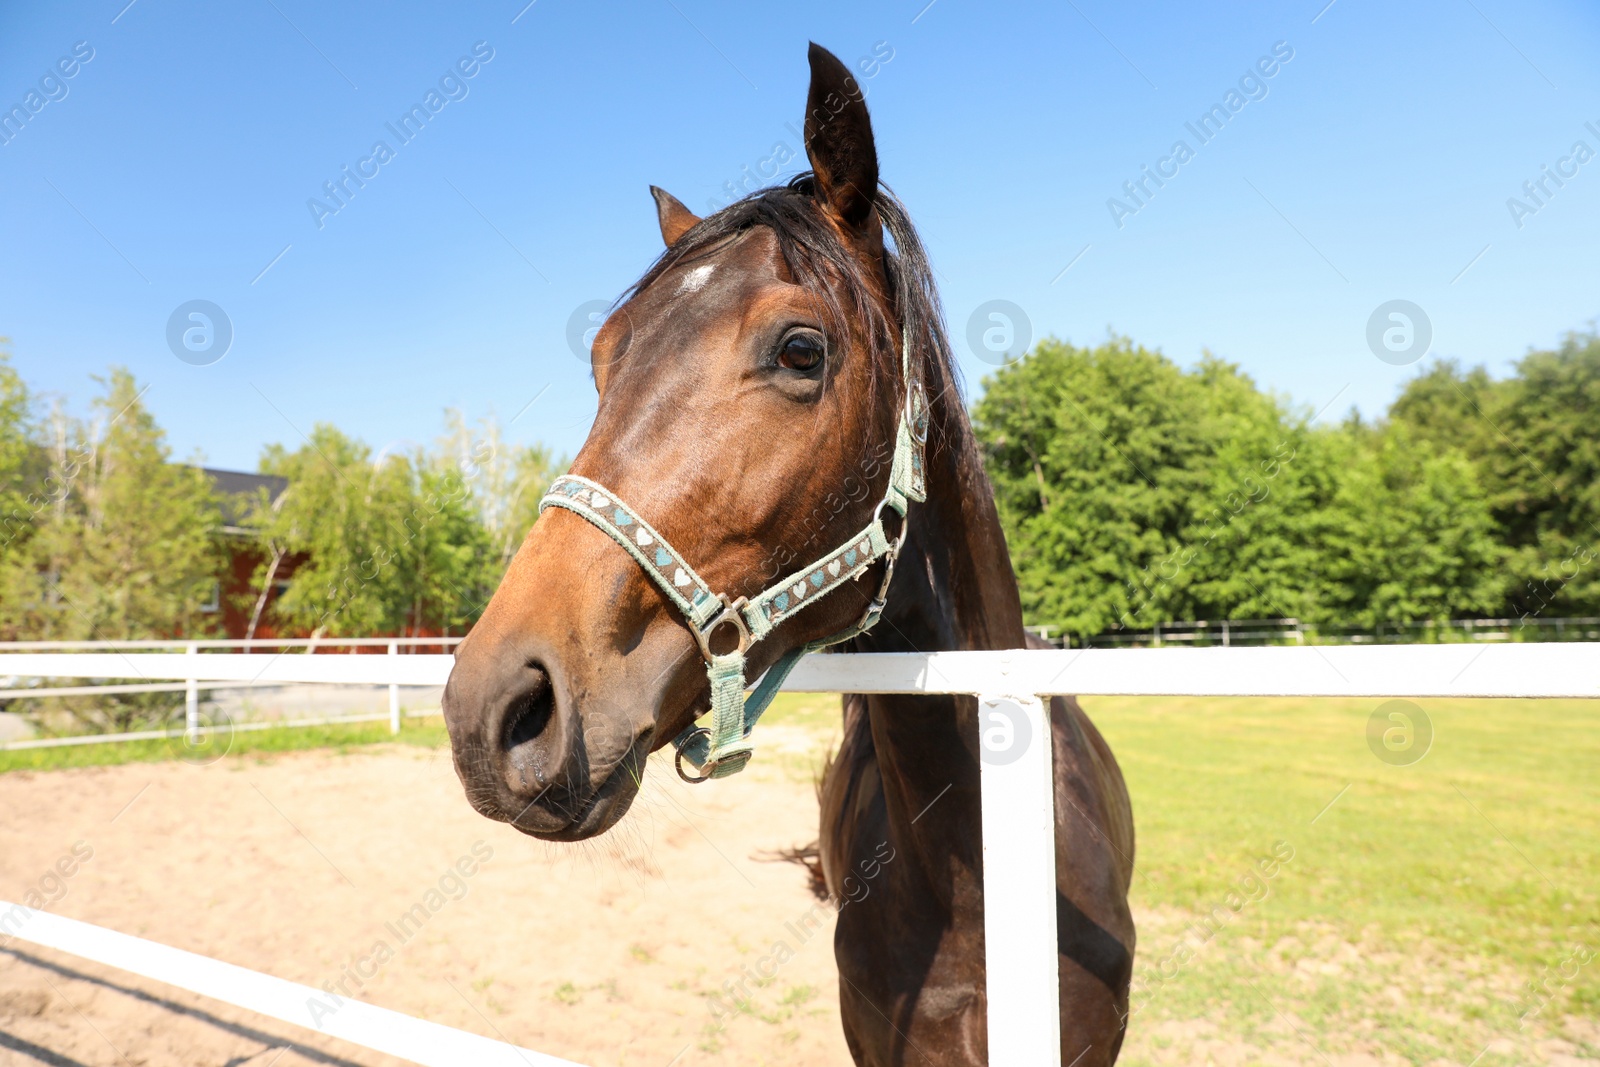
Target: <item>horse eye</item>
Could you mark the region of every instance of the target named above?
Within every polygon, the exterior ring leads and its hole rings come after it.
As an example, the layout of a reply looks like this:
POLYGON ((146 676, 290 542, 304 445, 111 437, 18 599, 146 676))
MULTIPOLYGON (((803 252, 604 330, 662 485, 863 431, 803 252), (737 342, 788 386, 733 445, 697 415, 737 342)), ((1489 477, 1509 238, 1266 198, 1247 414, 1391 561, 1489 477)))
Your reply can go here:
POLYGON ((805 334, 797 334, 786 339, 779 354, 778 364, 788 369, 804 372, 813 370, 821 363, 824 353, 822 342, 816 337, 805 334))

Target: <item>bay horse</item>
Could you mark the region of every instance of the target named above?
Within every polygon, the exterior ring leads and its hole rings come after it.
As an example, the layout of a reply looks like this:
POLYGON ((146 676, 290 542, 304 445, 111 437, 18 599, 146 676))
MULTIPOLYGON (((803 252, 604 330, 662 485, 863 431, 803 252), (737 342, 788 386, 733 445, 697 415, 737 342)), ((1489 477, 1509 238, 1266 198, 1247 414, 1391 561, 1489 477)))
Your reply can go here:
MULTIPOLYGON (((761 673, 843 633, 848 652, 1027 648, 1016 579, 965 407, 927 257, 903 206, 881 183, 869 115, 858 83, 833 55, 813 43, 804 134, 811 171, 699 219, 671 195, 652 187, 665 251, 621 300, 591 345, 598 409, 590 435, 516 555, 481 619, 459 648, 443 701, 457 772, 475 809, 542 840, 581 841, 616 825, 638 793, 648 754, 676 740, 705 780, 743 765, 740 732, 714 737, 693 724, 712 705, 717 719, 761 673), (798 600, 813 560, 818 594, 777 613, 773 581, 799 566, 798 600), (888 510, 911 455, 917 482, 888 510)), ((835 940, 845 1038, 857 1065, 987 1063, 978 706, 975 697, 849 695, 843 701, 843 739, 820 784, 820 866, 835 898, 851 872, 876 871, 872 893, 838 911, 835 940)), ((1130 802, 1115 757, 1073 698, 1051 701, 1062 1063, 1082 1067, 1114 1063, 1125 1032, 1135 933, 1127 902, 1134 847, 1130 802)))

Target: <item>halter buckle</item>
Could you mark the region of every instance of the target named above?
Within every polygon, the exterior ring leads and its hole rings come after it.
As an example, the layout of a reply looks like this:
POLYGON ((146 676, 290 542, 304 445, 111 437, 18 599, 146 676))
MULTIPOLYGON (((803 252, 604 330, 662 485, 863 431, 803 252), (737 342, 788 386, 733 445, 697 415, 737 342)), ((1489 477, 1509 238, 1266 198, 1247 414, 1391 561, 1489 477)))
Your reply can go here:
POLYGON ((695 636, 705 660, 709 663, 715 656, 736 653, 743 656, 754 641, 742 612, 748 600, 744 596, 730 603, 725 594, 721 599, 725 607, 702 628, 695 629, 695 636), (729 652, 715 653, 711 647, 711 636, 726 624, 734 626, 738 639, 737 647, 729 652))

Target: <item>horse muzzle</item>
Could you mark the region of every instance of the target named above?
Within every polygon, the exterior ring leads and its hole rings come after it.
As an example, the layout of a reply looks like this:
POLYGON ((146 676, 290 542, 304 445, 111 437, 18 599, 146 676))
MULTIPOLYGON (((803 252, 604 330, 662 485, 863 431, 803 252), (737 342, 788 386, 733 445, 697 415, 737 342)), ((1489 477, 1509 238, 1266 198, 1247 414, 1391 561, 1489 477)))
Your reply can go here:
POLYGON ((625 814, 638 790, 654 731, 650 722, 606 714, 580 715, 559 674, 534 658, 507 656, 479 657, 464 647, 445 689, 443 707, 457 773, 472 806, 486 817, 508 823, 524 833, 547 840, 576 841, 602 834, 625 814))

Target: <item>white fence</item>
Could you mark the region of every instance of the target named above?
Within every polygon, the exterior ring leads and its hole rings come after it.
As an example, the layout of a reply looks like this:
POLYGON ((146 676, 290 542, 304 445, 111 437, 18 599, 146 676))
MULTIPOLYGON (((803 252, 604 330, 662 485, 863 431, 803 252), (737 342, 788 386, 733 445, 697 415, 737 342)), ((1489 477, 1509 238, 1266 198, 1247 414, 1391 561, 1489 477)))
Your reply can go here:
MULTIPOLYGON (((1600 643, 1182 648, 810 656, 795 667, 785 691, 977 695, 986 750, 993 736, 1012 740, 1004 758, 981 762, 990 1063, 998 1067, 1060 1066, 1055 910, 1052 758, 1044 700, 1050 694, 1207 696, 1600 698, 1600 643)), ((157 681, 441 685, 454 659, 448 655, 334 656, 24 651, 0 653, 0 675, 157 681)), ((17 937, 89 958, 303 1026, 305 987, 87 924, 30 912, 17 937)), ((343 1015, 337 1037, 424 1064, 515 1063, 554 1067, 567 1062, 367 1005, 343 1015)), ((0 929, 14 911, 0 901, 0 929)))
POLYGON ((1600 639, 1600 617, 1560 617, 1544 618, 1529 614, 1515 618, 1482 618, 1386 624, 1370 628, 1351 625, 1307 623, 1296 618, 1199 620, 1160 622, 1147 629, 1115 629, 1085 638, 1051 635, 1055 627, 1035 627, 1040 636, 1062 647, 1124 648, 1175 645, 1208 646, 1302 644, 1391 644, 1455 642, 1589 641, 1600 639))
POLYGON ((354 1000, 345 1000, 335 1010, 314 1012, 311 1006, 323 1007, 328 996, 322 991, 137 937, 0 901, 0 930, 18 929, 17 938, 152 979, 429 1067, 460 1067, 465 1064, 493 1067, 581 1067, 568 1061, 354 1000))
MULTIPOLYGON (((261 664, 285 654, 311 654, 333 648, 384 648, 390 656, 426 648, 450 648, 462 642, 462 637, 407 638, 202 640, 188 641, 35 641, 0 644, 5 656, 0 658, 0 678, 5 678, 4 665, 12 662, 10 652, 113 652, 136 651, 144 655, 160 649, 182 648, 185 655, 195 656, 205 650, 240 649, 246 654, 260 653, 254 661, 261 664)), ((216 679, 186 678, 180 683, 145 682, 83 686, 17 686, 14 681, 29 674, 11 674, 11 684, 0 685, 0 702, 19 699, 97 696, 184 691, 185 695, 185 727, 180 730, 152 730, 34 739, 0 743, 0 751, 197 736, 201 728, 199 691, 282 685, 280 681, 257 678, 216 679)), ((379 721, 387 717, 392 735, 401 730, 400 683, 388 683, 389 708, 387 715, 362 715, 313 718, 288 721, 233 724, 231 728, 237 731, 379 721)), ((97 675, 78 673, 61 677, 146 677, 142 674, 97 675)), ((142 661, 127 663, 123 669, 140 670, 142 661)))

